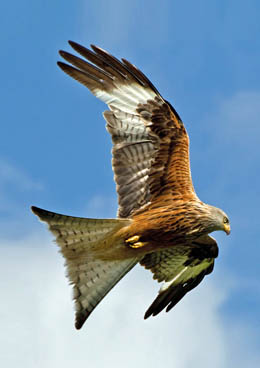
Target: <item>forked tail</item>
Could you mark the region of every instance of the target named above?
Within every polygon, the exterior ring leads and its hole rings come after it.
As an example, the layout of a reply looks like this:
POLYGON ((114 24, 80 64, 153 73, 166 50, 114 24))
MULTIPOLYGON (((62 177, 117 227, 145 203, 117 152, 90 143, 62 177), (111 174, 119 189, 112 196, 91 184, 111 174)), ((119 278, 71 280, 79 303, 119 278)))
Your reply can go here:
POLYGON ((97 256, 99 247, 101 249, 105 241, 121 228, 129 224, 129 220, 111 219, 91 219, 67 216, 58 214, 35 207, 32 207, 32 211, 36 215, 43 221, 47 223, 51 232, 55 235, 57 244, 66 260, 67 275, 73 287, 73 297, 75 301, 76 316, 75 327, 80 329, 88 317, 97 305, 125 274, 133 268, 138 261, 138 258, 133 258, 118 260, 109 260, 101 259, 97 256))

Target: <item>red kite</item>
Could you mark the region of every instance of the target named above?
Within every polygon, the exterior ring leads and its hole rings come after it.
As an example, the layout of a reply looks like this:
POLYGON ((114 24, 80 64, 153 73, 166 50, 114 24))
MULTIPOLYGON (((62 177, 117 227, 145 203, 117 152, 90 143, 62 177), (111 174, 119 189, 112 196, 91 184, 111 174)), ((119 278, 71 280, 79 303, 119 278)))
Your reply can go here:
POLYGON ((117 219, 91 219, 66 216, 32 207, 32 211, 43 221, 47 222, 65 259, 69 279, 73 286, 76 312, 75 328, 80 329, 94 308, 122 277, 138 263, 151 271, 159 282, 165 281, 158 295, 145 314, 145 318, 156 315, 164 309, 168 311, 180 301, 186 293, 198 285, 206 275, 212 272, 218 252, 217 242, 208 234, 219 229, 229 234, 230 226, 228 217, 222 210, 202 202, 197 196, 194 190, 191 177, 189 159, 189 139, 182 120, 170 103, 166 101, 143 73, 125 59, 119 60, 100 48, 91 45, 92 51, 74 42, 69 42, 73 49, 79 53, 84 59, 63 51, 59 53, 70 65, 58 61, 59 68, 84 85, 97 97, 108 105, 109 110, 103 113, 113 142, 112 159, 119 204, 117 219))

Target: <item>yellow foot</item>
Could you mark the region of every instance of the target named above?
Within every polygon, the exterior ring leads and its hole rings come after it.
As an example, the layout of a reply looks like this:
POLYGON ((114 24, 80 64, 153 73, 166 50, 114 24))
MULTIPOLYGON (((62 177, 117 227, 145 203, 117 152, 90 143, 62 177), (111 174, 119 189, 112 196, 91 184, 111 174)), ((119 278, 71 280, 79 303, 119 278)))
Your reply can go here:
POLYGON ((144 246, 148 243, 144 242, 137 242, 129 245, 131 246, 129 247, 135 248, 139 248, 144 246))
POLYGON ((129 243, 134 243, 138 241, 140 237, 137 235, 136 235, 132 237, 127 239, 126 242, 129 243))
POLYGON ((140 238, 140 236, 136 235, 130 238, 126 239, 126 244, 127 242, 129 246, 133 248, 139 248, 144 246, 148 243, 144 242, 138 242, 138 241, 140 238))

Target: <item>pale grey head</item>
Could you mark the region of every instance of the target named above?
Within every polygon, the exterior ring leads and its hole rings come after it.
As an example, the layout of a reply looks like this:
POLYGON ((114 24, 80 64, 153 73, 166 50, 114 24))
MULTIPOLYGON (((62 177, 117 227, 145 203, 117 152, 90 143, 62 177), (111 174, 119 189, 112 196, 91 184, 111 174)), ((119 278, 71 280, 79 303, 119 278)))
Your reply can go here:
POLYGON ((228 236, 229 235, 231 230, 230 225, 229 219, 225 212, 222 210, 216 207, 210 205, 206 205, 209 212, 208 223, 209 228, 209 232, 221 230, 225 232, 228 236))

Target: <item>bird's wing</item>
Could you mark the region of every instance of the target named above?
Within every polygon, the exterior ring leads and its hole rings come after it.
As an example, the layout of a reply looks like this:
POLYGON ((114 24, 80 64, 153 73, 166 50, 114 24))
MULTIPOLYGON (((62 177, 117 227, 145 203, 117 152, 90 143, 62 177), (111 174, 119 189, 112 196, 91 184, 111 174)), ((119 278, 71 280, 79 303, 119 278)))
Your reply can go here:
POLYGON ((159 196, 166 193, 172 196, 193 197, 195 196, 191 178, 189 160, 189 139, 181 119, 173 107, 165 100, 161 96, 157 90, 144 74, 133 65, 124 59, 120 61, 105 51, 95 46, 90 50, 80 45, 70 41, 71 46, 87 60, 84 60, 64 51, 60 51, 60 55, 73 66, 61 62, 57 63, 63 71, 87 87, 97 97, 106 103, 111 110, 103 112, 107 123, 107 130, 111 133, 113 144, 113 158, 112 163, 117 187, 119 207, 118 216, 123 218, 131 216, 135 211, 154 201, 159 196))
POLYGON ((167 312, 175 306, 185 295, 188 292, 194 288, 203 280, 204 276, 212 272, 214 265, 214 258, 216 258, 218 254, 218 248, 216 240, 207 235, 198 239, 189 245, 185 246, 174 247, 161 251, 148 254, 139 263, 154 274, 153 278, 160 282, 165 281, 160 290, 158 295, 145 314, 145 319, 152 315, 155 316, 165 308, 167 312))

